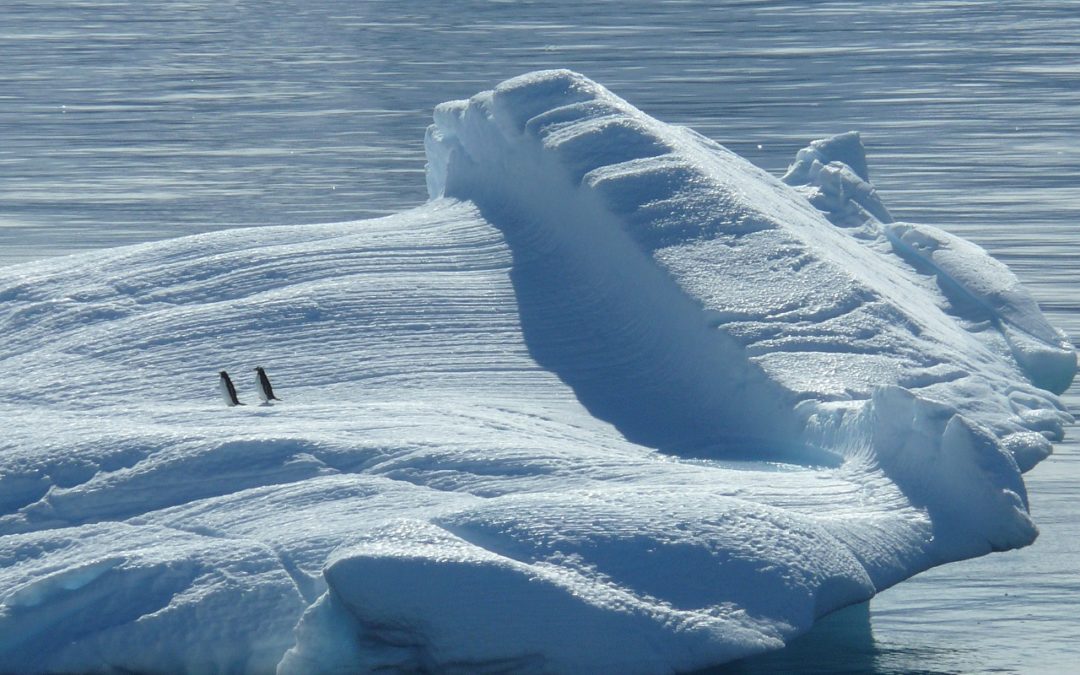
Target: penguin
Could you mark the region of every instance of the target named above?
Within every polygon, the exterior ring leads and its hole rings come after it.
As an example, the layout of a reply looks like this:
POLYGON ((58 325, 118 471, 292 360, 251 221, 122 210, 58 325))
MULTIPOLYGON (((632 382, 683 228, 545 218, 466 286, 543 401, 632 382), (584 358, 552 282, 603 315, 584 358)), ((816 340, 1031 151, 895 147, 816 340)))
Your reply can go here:
POLYGON ((253 370, 257 373, 256 386, 259 397, 264 404, 268 404, 272 400, 281 400, 274 393, 270 381, 262 367, 257 367, 253 370))
POLYGON ((222 395, 227 405, 231 407, 244 404, 238 400, 237 394, 234 386, 229 376, 224 369, 219 372, 220 377, 219 386, 222 395))

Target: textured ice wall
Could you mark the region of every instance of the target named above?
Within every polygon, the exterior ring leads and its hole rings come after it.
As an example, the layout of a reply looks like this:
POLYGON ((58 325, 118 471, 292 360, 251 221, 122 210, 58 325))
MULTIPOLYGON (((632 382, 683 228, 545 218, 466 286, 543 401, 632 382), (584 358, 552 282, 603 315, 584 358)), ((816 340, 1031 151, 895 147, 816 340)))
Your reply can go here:
MULTIPOLYGON (((1002 492, 979 503, 1004 520, 1018 520, 1004 540, 989 530, 974 533, 1002 545, 1022 543, 1032 535, 1019 473, 1044 457, 1070 418, 1053 394, 1068 386, 1076 367, 1076 355, 1062 333, 1050 327, 1010 271, 977 247, 933 228, 894 223, 872 188, 857 133, 816 142, 800 153, 785 181, 806 186, 798 192, 692 131, 661 124, 582 76, 564 70, 518 77, 469 100, 442 104, 428 133, 429 190, 471 200, 504 232, 516 256, 514 272, 527 340, 535 356, 574 387, 584 404, 634 439, 679 453, 698 452, 713 456, 770 456, 814 462, 815 452, 869 444, 874 455, 882 433, 860 409, 874 405, 896 434, 928 436, 926 443, 939 447, 951 417, 990 432, 964 472, 1002 492), (910 397, 874 392, 898 386, 935 405, 943 422, 932 430, 901 402, 910 397), (819 434, 845 414, 865 419, 862 440, 824 442, 819 434), (553 316, 591 332, 596 340, 567 347, 553 316), (554 313, 551 299, 585 286, 596 302, 568 297, 554 313)), ((918 462, 909 475, 894 475, 919 501, 933 502, 918 462)), ((937 497, 952 502, 948 489, 937 497)))

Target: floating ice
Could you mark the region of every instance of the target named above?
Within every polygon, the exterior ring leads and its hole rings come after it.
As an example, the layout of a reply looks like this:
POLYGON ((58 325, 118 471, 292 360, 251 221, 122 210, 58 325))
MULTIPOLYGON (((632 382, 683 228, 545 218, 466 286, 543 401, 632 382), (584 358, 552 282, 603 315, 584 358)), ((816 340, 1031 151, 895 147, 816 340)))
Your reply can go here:
POLYGON ((1020 472, 1044 458, 1071 418, 1055 396, 1073 377, 1076 355, 1010 273, 975 246, 929 227, 893 223, 872 187, 858 136, 851 133, 811 144, 782 182, 692 131, 659 123, 579 74, 552 70, 516 78, 471 99, 440 105, 427 137, 429 204, 388 218, 354 223, 229 231, 0 269, 0 412, 7 432, 0 442, 0 670, 349 671, 372 669, 657 672, 693 669, 778 647, 829 611, 865 598, 934 564, 1026 544, 1036 537, 1020 472), (215 394, 218 370, 248 371, 259 363, 272 370, 282 404, 226 409, 215 394))

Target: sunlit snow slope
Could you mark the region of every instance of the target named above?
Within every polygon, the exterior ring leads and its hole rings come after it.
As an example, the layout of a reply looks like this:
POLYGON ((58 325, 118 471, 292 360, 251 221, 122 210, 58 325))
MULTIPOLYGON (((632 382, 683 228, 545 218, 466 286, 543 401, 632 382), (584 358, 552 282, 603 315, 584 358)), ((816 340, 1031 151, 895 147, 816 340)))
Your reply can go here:
POLYGON ((1044 457, 1071 418, 1056 397, 1075 372, 1075 354, 1008 270, 976 247, 932 227, 894 223, 872 189, 857 134, 819 141, 802 151, 783 183, 689 130, 659 123, 580 75, 557 70, 518 77, 469 100, 439 105, 427 139, 430 204, 389 218, 354 223, 231 231, 0 269, 0 671, 361 671, 379 668, 450 671, 653 672, 693 669, 780 646, 824 614, 941 562, 1027 544, 1035 537, 1020 473, 1044 457), (264 365, 282 402, 258 407, 251 369, 264 365), (227 408, 217 395, 217 370, 232 372, 245 407, 227 408))

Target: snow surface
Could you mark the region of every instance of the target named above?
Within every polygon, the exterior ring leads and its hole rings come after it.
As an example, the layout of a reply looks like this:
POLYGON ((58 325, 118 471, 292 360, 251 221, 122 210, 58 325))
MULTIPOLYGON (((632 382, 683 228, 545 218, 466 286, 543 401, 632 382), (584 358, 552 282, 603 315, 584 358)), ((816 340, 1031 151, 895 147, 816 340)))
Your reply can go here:
POLYGON ((894 223, 874 191, 858 136, 851 133, 810 144, 781 182, 691 130, 659 123, 579 74, 551 70, 515 78, 468 100, 440 104, 426 139, 430 204, 386 218, 362 222, 228 231, 0 269, 0 581, 0 671, 353 672, 382 668, 448 671, 661 672, 698 668, 781 646, 829 611, 857 602, 932 565, 1027 544, 1036 537, 1021 474, 1047 455, 1071 419, 1056 396, 1074 377, 1076 355, 1006 268, 977 247, 929 226, 894 223), (218 369, 232 372, 242 402, 255 403, 251 368, 265 366, 283 403, 226 408, 215 391, 218 369))

